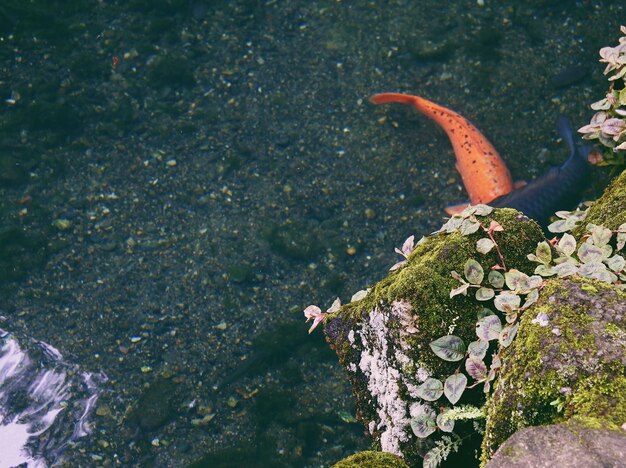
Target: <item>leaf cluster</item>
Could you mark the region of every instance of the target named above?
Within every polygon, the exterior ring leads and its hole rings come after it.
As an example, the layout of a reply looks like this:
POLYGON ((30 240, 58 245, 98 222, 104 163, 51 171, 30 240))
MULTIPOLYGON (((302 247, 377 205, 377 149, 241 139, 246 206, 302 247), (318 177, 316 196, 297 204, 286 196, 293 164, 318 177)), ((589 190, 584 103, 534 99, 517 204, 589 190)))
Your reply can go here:
MULTIPOLYGON (((434 411, 425 411, 411 420, 411 428, 416 436, 422 438, 428 437, 438 429, 443 432, 453 432, 455 420, 469 418, 474 419, 483 417, 481 410, 474 408, 470 412, 454 406, 460 401, 465 390, 483 383, 485 392, 489 392, 490 386, 501 366, 500 350, 511 345, 519 327, 518 318, 521 313, 537 301, 544 280, 538 275, 530 276, 516 269, 507 269, 496 238, 504 228, 492 219, 487 226, 480 218, 492 213, 493 208, 485 205, 469 206, 461 213, 451 217, 438 232, 457 232, 465 236, 481 232, 485 234, 476 243, 476 253, 483 255, 495 250, 500 261, 486 270, 476 258, 466 260, 462 274, 452 270, 451 275, 461 284, 450 292, 450 297, 472 294, 478 300, 492 307, 485 307, 478 313, 476 323, 476 340, 466 344, 459 336, 447 335, 435 339, 429 345, 434 354, 447 362, 459 362, 459 367, 445 379, 427 378, 417 389, 417 395, 425 401, 434 402, 444 397, 451 406, 440 403, 440 412, 437 416, 434 411), (491 347, 492 352, 490 361, 484 362, 491 347), (470 377, 474 383, 469 383, 470 377)), ((425 465, 440 459, 441 448, 438 444, 425 458, 425 465)))
POLYGON ((577 131, 583 134, 584 139, 596 139, 607 149, 595 163, 601 165, 624 165, 626 153, 626 88, 625 84, 626 68, 626 26, 621 26, 620 30, 625 35, 619 38, 619 44, 614 47, 603 47, 599 52, 601 57, 600 61, 607 64, 603 74, 614 73, 608 78, 609 88, 604 98, 590 105, 591 109, 597 111, 592 117, 589 124, 582 127, 577 131))
MULTIPOLYGON (((527 255, 528 259, 539 264, 535 269, 535 274, 545 277, 557 276, 561 278, 577 274, 584 277, 615 284, 622 289, 626 288, 626 260, 622 252, 626 243, 626 222, 615 231, 602 226, 591 224, 586 225, 587 232, 578 243, 574 236, 566 232, 552 246, 547 242, 540 242, 537 246, 535 253, 527 255), (553 257, 553 247, 556 255, 553 257)), ((553 228, 556 224, 556 232, 561 232, 564 226, 558 221, 549 226, 553 228)))

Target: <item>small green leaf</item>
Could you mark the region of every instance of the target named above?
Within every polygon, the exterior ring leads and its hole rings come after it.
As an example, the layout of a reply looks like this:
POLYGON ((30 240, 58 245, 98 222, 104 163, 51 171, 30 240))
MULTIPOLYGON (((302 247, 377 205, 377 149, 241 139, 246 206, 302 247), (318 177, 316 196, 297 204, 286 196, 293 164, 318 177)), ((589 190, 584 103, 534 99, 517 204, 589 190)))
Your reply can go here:
POLYGON ((444 413, 441 413, 437 415, 437 417, 436 422, 438 427, 444 432, 452 432, 454 428, 454 420, 450 419, 447 418, 444 413))
POLYGON ((499 272, 495 270, 491 270, 488 275, 488 281, 490 285, 491 285, 495 288, 501 288, 504 286, 505 282, 504 276, 499 272))
POLYGON ((623 224, 619 226, 617 235, 616 236, 617 243, 616 248, 618 251, 622 249, 626 243, 626 223, 623 223, 623 224))
POLYGON ((452 375, 447 378, 444 384, 444 393, 446 397, 453 405, 458 402, 466 387, 467 383, 467 378, 463 373, 458 373, 452 375))
POLYGON ((483 254, 487 254, 495 245, 493 241, 489 238, 482 238, 477 241, 476 249, 479 253, 483 254))
POLYGON ((592 278, 595 279, 609 283, 613 283, 617 282, 618 278, 615 274, 607 270, 603 270, 595 274, 592 278))
POLYGON ((443 385, 441 381, 437 379, 431 378, 427 378, 416 390, 417 396, 427 401, 434 401, 440 398, 444 391, 443 385))
POLYGON ((461 276, 460 274, 453 270, 452 272, 451 270, 451 276, 455 279, 461 282, 461 283, 465 283, 465 281, 461 276))
MULTIPOLYGON (((607 244, 612 236, 612 231, 609 229, 602 226, 598 226, 592 225, 594 226, 590 229, 592 238, 594 245, 600 247, 607 244)), ((589 226, 593 226, 589 224, 588 228, 589 230, 589 226)))
POLYGON ((527 259, 530 261, 534 262, 541 263, 538 257, 534 254, 527 254, 527 259))
POLYGON ((434 418, 427 414, 421 414, 410 420, 411 429, 416 436, 420 438, 426 438, 435 431, 437 426, 434 418))
POLYGON ((575 237, 568 233, 565 233, 559 241, 557 245, 558 250, 560 250, 565 256, 569 257, 575 252, 576 248, 576 242, 575 237))
POLYGON ((510 292, 504 291, 495 297, 494 302, 495 307, 502 312, 507 313, 513 312, 518 310, 521 302, 521 298, 516 294, 510 292))
POLYGON ((577 252, 577 256, 582 263, 592 263, 601 262, 604 256, 603 255, 602 249, 588 242, 584 242, 579 248, 577 252))
POLYGON ((481 359, 470 357, 465 361, 465 366, 466 370, 470 376, 476 380, 480 381, 485 379, 487 375, 487 369, 485 363, 481 359))
POLYGON ((543 278, 537 275, 533 275, 528 278, 527 283, 526 285, 529 290, 536 289, 542 286, 543 284, 543 278))
POLYGON ((621 256, 616 254, 608 259, 607 262, 608 267, 615 272, 619 272, 623 270, 625 265, 626 265, 626 260, 621 256))
POLYGON ((504 227, 496 221, 495 220, 491 220, 490 223, 488 230, 488 232, 492 233, 495 232, 500 232, 504 231, 504 227))
POLYGON ((596 262, 594 263, 587 263, 581 266, 578 271, 579 274, 584 277, 598 280, 610 283, 613 283, 617 281, 617 276, 613 273, 606 269, 606 266, 602 263, 596 262))
POLYGON ((459 229, 464 219, 459 215, 454 215, 441 227, 440 231, 444 231, 450 233, 451 233, 459 229))
POLYGON ((551 250, 550 245, 545 241, 541 241, 543 242, 538 243, 535 254, 538 260, 542 263, 548 265, 551 261, 551 250))
POLYGON ((475 296, 478 301, 485 301, 489 300, 493 298, 495 294, 493 289, 489 288, 482 287, 478 289, 477 288, 476 294, 475 296))
POLYGON ((565 219, 562 219, 554 222, 548 225, 548 231, 555 233, 559 233, 569 231, 573 229, 576 225, 577 219, 573 218, 569 218, 565 219))
POLYGON ((578 272, 580 275, 589 278, 591 278, 593 274, 598 272, 602 270, 606 270, 606 266, 600 262, 592 262, 580 265, 578 272))
POLYGON ((422 468, 439 468, 442 461, 441 447, 434 447, 427 452, 424 456, 422 463, 422 468))
POLYGON ((539 293, 537 289, 534 289, 530 291, 530 292, 526 297, 524 304, 520 309, 525 310, 537 301, 539 297, 539 293))
POLYGON ((489 342, 484 340, 479 339, 470 343, 468 346, 468 352, 471 357, 475 357, 480 359, 484 358, 489 347, 489 342))
POLYGON ((480 216, 486 216, 491 213, 494 210, 491 206, 483 204, 479 204, 474 206, 474 214, 480 216))
POLYGON ((461 360, 465 357, 466 348, 461 338, 453 335, 446 335, 435 340, 429 345, 435 354, 443 360, 452 362, 461 360))
POLYGON ((478 311, 477 316, 477 320, 479 320, 486 316, 495 315, 495 313, 491 310, 485 307, 482 308, 482 309, 478 311))
POLYGON ((510 290, 517 291, 524 291, 528 289, 527 284, 529 277, 524 273, 516 269, 512 269, 504 273, 504 275, 507 286, 510 290))
POLYGON ((480 224, 478 221, 472 220, 469 218, 465 219, 464 219, 462 225, 461 223, 460 233, 462 236, 466 236, 474 233, 480 228, 480 224))
POLYGON ((563 277, 570 276, 578 272, 578 266, 573 261, 569 261, 559 264, 552 268, 554 272, 559 277, 563 277))
POLYGON ((510 312, 512 313, 508 313, 505 315, 505 319, 508 324, 511 324, 516 322, 518 315, 518 313, 516 312, 510 312))
POLYGON ((470 285, 467 283, 465 283, 460 286, 450 291, 450 298, 460 294, 465 295, 467 295, 467 291, 470 285))
POLYGON ((543 277, 547 277, 552 276, 556 273, 555 272, 553 268, 543 264, 540 264, 535 268, 534 273, 539 275, 543 277))
POLYGON ((503 328, 500 334, 499 341, 500 345, 504 347, 508 347, 512 342, 517 332, 519 326, 519 322, 512 325, 508 325, 503 328))
POLYGON ((465 277, 471 284, 478 285, 481 283, 484 277, 484 272, 482 267, 476 260, 472 259, 468 259, 464 266, 464 273, 465 277))
POLYGON ((497 315, 491 315, 478 320, 476 327, 476 333, 479 339, 486 341, 494 340, 499 338, 500 333, 502 326, 500 319, 497 315))

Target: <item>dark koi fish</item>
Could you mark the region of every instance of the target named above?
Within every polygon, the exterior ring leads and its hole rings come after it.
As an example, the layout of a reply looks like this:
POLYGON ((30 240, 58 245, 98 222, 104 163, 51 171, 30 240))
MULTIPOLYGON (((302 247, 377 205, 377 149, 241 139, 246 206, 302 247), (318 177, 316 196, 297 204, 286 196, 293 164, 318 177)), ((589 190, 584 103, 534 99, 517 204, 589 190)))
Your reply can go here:
POLYGON ((559 167, 553 167, 544 174, 522 187, 516 189, 507 194, 498 197, 487 203, 493 207, 499 208, 506 207, 516 209, 536 221, 545 229, 551 216, 558 210, 571 210, 580 202, 583 192, 590 182, 590 165, 587 158, 592 148, 588 146, 579 147, 575 144, 574 131, 568 118, 564 116, 559 116, 556 123, 558 132, 570 149, 570 157, 559 167))

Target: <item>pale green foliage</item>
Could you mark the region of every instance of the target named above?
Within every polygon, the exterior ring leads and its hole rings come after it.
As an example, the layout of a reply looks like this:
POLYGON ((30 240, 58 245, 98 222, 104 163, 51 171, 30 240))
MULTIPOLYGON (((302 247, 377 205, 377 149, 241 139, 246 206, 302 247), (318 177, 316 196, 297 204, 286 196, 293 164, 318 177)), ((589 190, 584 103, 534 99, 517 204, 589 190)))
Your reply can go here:
MULTIPOLYGON (((558 212, 559 220, 549 226, 550 231, 564 233, 554 246, 545 241, 538 244, 534 253, 528 255, 529 260, 539 263, 532 276, 516 269, 507 269, 494 234, 503 230, 501 225, 492 220, 487 228, 479 218, 491 212, 493 208, 483 205, 478 205, 450 218, 438 232, 457 232, 465 236, 481 231, 488 236, 478 240, 475 247, 478 254, 485 255, 495 250, 499 258, 499 264, 485 265, 472 257, 465 262, 462 274, 452 270, 451 276, 461 284, 450 292, 450 298, 460 295, 467 295, 471 288, 475 290, 475 298, 485 304, 493 301, 492 307, 484 307, 478 314, 476 324, 476 340, 466 345, 461 338, 454 335, 441 336, 430 343, 431 350, 440 358, 449 362, 462 362, 455 372, 444 380, 428 378, 417 389, 418 396, 428 402, 440 401, 443 396, 454 406, 460 401, 465 389, 482 384, 485 394, 490 391, 491 384, 502 365, 500 350, 511 345, 519 328, 519 316, 538 300, 544 276, 565 276, 577 273, 587 277, 614 281, 626 279, 626 259, 619 253, 626 243, 626 223, 615 232, 600 226, 588 225, 588 233, 579 244, 568 231, 576 227, 586 216, 586 211, 558 212), (489 366, 484 362, 492 342, 496 342, 489 366), (468 376, 475 380, 468 386, 468 376)), ((483 417, 481 409, 465 406, 448 408, 439 403, 441 410, 437 416, 431 409, 411 419, 411 427, 416 437, 425 438, 438 430, 444 432, 453 431, 453 426, 449 422, 458 419, 471 419, 483 417)), ((448 454, 442 441, 436 441, 437 446, 424 457, 424 466, 437 466, 448 454)))
POLYGON ((589 124, 582 127, 578 131, 583 134, 584 139, 596 139, 609 150, 604 152, 603 161, 598 161, 599 164, 624 164, 624 157, 626 153, 626 90, 624 79, 626 75, 626 26, 621 26, 620 30, 625 35, 619 38, 619 44, 615 47, 604 47, 600 49, 601 61, 607 64, 604 74, 613 73, 608 77, 609 88, 604 98, 590 105, 596 112, 592 117, 589 124))
MULTIPOLYGON (((556 276, 564 277, 576 274, 585 277, 611 283, 626 282, 626 260, 621 252, 626 242, 626 223, 620 226, 616 232, 604 227, 591 224, 587 225, 587 233, 578 244, 575 239, 570 233, 564 233, 555 246, 557 257, 553 259, 546 251, 551 247, 545 242, 539 243, 535 254, 528 254, 528 260, 540 263, 535 269, 535 273, 544 277, 556 276), (610 243, 615 239, 615 250, 610 243)), ((619 284, 618 287, 624 288, 624 284, 619 284)))
MULTIPOLYGON (((466 295, 472 287, 476 290, 475 297, 478 301, 487 302, 493 300, 493 306, 499 313, 485 307, 478 314, 476 325, 476 340, 466 346, 462 339, 454 335, 443 336, 431 342, 430 347, 439 358, 449 362, 464 361, 463 365, 442 382, 437 379, 429 378, 418 387, 417 392, 419 397, 427 401, 437 401, 444 395, 453 406, 460 400, 465 389, 483 383, 485 392, 490 391, 490 382, 494 380, 501 365, 499 350, 511 344, 518 329, 517 316, 536 301, 543 279, 538 275, 530 276, 515 269, 507 270, 494 235, 504 229, 499 223, 492 220, 486 228, 479 218, 492 212, 492 208, 485 205, 469 206, 460 214, 449 219, 439 232, 450 233, 456 231, 465 236, 481 230, 487 235, 476 242, 476 251, 484 256, 495 249, 501 262, 486 269, 477 259, 470 258, 464 263, 462 275, 452 270, 451 275, 461 284, 450 292, 450 298, 460 295, 466 295), (498 342, 497 350, 492 354, 490 367, 484 361, 490 346, 490 342, 498 342), (468 387, 468 375, 476 381, 468 387)), ((443 422, 454 418, 456 408, 444 408, 439 415, 421 414, 410 421, 413 432, 419 437, 427 437, 438 428, 444 432, 453 428, 443 422)), ((547 265, 552 260, 550 247, 547 243, 537 249, 537 259, 547 265)), ((440 453, 436 447, 425 458, 425 466, 438 460, 440 453)), ((482 413, 478 410, 468 417, 482 417, 482 413)), ((570 224, 575 225, 578 218, 571 216, 570 224)), ((462 411, 456 418, 462 419, 462 411)))
POLYGON ((458 230, 463 235, 468 235, 477 231, 480 227, 480 223, 476 217, 477 216, 485 216, 489 214, 493 211, 493 208, 487 205, 478 204, 480 205, 468 206, 462 213, 453 215, 437 232, 445 232, 450 233, 458 230))
POLYGON ((457 420, 485 419, 485 415, 483 409, 470 405, 460 405, 453 408, 449 409, 445 412, 446 419, 457 420))
POLYGON ((489 342, 484 340, 479 339, 470 343, 468 346, 468 352, 470 357, 474 357, 478 358, 482 360, 486 355, 486 353, 489 347, 489 342))
POLYGON ((560 219, 552 223, 548 227, 548 231, 555 233, 560 233, 570 231, 576 227, 578 223, 585 219, 587 214, 587 210, 581 210, 577 209, 571 212, 567 211, 559 211, 554 214, 560 219))
POLYGON ((425 454, 423 461, 423 468, 436 468, 448 457, 451 452, 457 452, 461 444, 461 440, 456 434, 454 439, 449 436, 444 436, 439 440, 435 442, 435 447, 425 454))
POLYGON ((451 375, 447 378, 444 384, 444 393, 446 397, 453 405, 457 403, 461 396, 467 384, 467 377, 461 373, 451 375))
POLYGON ((489 252, 495 245, 495 244, 491 239, 487 238, 482 238, 477 241, 477 243, 476 250, 480 253, 485 254, 489 252))
POLYGON ((434 378, 428 378, 417 388, 416 392, 418 396, 424 400, 429 401, 435 401, 440 398, 444 391, 443 383, 439 380, 434 378))
POLYGON ((452 362, 461 360, 465 355, 466 348, 461 338, 452 335, 448 335, 437 339, 430 343, 430 347, 437 356, 444 360, 452 362))
POLYGON ((410 424, 412 430, 415 435, 420 438, 425 438, 432 434, 437 429, 436 418, 433 411, 433 414, 421 414, 411 419, 410 424))
POLYGON ((456 421, 446 418, 444 413, 441 413, 437 415, 436 421, 438 428, 444 432, 452 432, 454 428, 455 422, 456 421))
POLYGON ((478 320, 476 327, 476 333, 479 339, 480 340, 489 341, 498 339, 502 328, 502 325, 500 319, 497 315, 489 315, 478 320))

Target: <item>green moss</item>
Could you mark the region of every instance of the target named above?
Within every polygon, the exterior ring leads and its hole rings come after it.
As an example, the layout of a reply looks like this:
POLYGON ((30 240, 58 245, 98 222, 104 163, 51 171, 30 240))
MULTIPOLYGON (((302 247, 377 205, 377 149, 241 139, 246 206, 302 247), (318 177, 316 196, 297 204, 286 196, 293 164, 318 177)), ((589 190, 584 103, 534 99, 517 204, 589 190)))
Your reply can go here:
MULTIPOLYGON (((396 318, 388 320, 381 332, 388 343, 385 348, 388 357, 394 358, 397 349, 408 358, 398 365, 403 376, 398 392, 401 399, 407 403, 414 401, 405 385, 406 379, 414 384, 418 370, 426 371, 430 376, 443 380, 455 371, 460 363, 443 361, 430 350, 429 343, 444 335, 453 334, 461 338, 466 345, 476 339, 475 326, 478 312, 485 306, 473 298, 474 290, 470 290, 470 297, 460 296, 450 297, 450 291, 460 284, 451 275, 451 271, 462 272, 465 262, 471 258, 477 260, 486 271, 500 262, 496 250, 484 255, 476 252, 476 242, 487 235, 480 231, 469 236, 462 236, 458 233, 433 235, 415 247, 406 264, 371 287, 364 299, 343 306, 338 312, 329 315, 325 323, 325 333, 328 341, 338 354, 341 364, 347 368, 357 401, 357 414, 364 424, 379 420, 376 405, 369 390, 367 377, 359 369, 363 347, 361 340, 356 334, 367 326, 372 310, 387 309, 397 300, 411 305, 410 315, 417 332, 404 334, 406 324, 396 318)), ((535 267, 526 257, 544 237, 537 223, 520 218, 518 212, 508 209, 494 210, 492 218, 504 226, 504 231, 494 233, 508 268, 515 268, 531 273, 535 267)), ((416 440, 408 428, 410 440, 402 444, 402 453, 409 464, 418 463, 428 441, 416 440)), ((477 388, 465 392, 462 402, 480 406, 484 401, 484 393, 477 388)), ((491 218, 482 218, 483 225, 488 226, 491 218)), ((374 434, 374 447, 376 447, 378 434, 374 434)))
POLYGON ((363 467, 382 468, 408 468, 408 465, 399 457, 387 452, 367 451, 363 451, 348 457, 340 461, 333 465, 333 468, 359 468, 363 467))
MULTIPOLYGON (((613 363, 603 375, 591 376, 581 381, 576 392, 569 401, 574 420, 600 421, 602 429, 620 430, 620 426, 626 419, 626 378, 619 374, 624 372, 623 366, 618 363, 613 363)), ((590 424, 582 424, 588 426, 590 424)))
POLYGON ((518 335, 512 346, 503 352, 503 367, 493 394, 487 406, 487 424, 483 447, 483 464, 507 438, 515 432, 529 426, 575 421, 586 426, 617 430, 626 418, 626 406, 620 403, 626 400, 626 381, 623 362, 624 346, 617 338, 626 328, 626 295, 610 284, 576 277, 569 279, 548 281, 541 293, 539 302, 526 312, 522 318, 518 335), (531 321, 541 312, 549 316, 549 324, 543 327, 531 321), (607 334, 607 327, 617 333, 607 334))
POLYGON ((597 293, 597 290, 593 285, 589 284, 582 284, 581 286, 584 291, 591 293, 597 293))
POLYGON ((586 219, 577 230, 577 237, 584 232, 587 224, 591 223, 604 226, 614 230, 622 224, 626 222, 626 171, 623 171, 619 176, 614 179, 604 192, 602 196, 589 208, 586 219))

